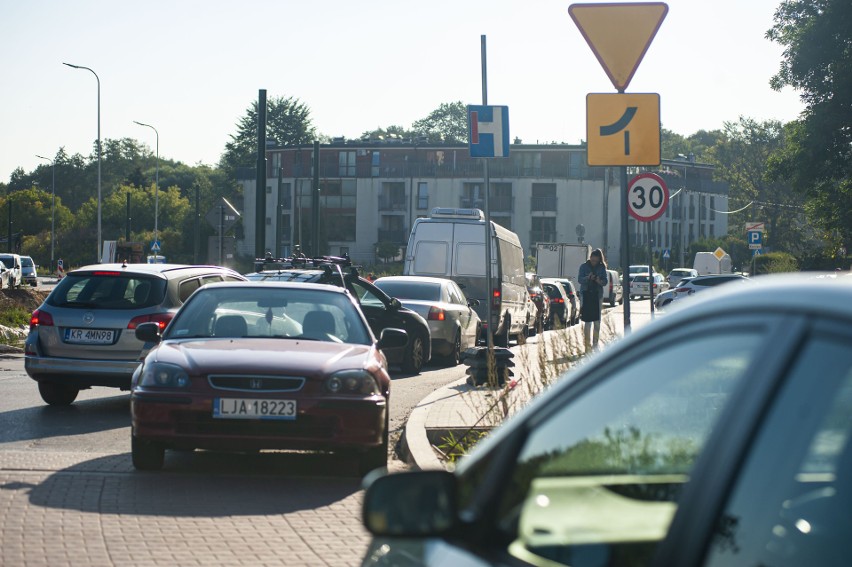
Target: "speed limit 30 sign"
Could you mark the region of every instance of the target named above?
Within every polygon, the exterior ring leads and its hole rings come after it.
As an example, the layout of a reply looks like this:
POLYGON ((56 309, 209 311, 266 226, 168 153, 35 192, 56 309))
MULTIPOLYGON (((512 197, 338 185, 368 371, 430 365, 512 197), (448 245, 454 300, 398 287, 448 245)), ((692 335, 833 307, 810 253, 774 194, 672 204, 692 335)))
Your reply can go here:
POLYGON ((638 221, 647 222, 655 220, 663 215, 668 205, 669 197, 669 191, 663 179, 658 175, 651 173, 643 173, 633 178, 628 187, 627 197, 629 214, 638 221))

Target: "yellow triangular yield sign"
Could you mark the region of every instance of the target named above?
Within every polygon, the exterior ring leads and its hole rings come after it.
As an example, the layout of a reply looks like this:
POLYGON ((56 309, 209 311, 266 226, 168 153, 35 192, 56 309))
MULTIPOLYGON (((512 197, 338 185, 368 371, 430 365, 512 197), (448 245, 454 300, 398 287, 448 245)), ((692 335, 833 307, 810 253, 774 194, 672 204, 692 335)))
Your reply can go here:
POLYGON ((629 83, 668 11, 667 4, 660 2, 572 4, 568 11, 617 90, 623 92, 629 83))

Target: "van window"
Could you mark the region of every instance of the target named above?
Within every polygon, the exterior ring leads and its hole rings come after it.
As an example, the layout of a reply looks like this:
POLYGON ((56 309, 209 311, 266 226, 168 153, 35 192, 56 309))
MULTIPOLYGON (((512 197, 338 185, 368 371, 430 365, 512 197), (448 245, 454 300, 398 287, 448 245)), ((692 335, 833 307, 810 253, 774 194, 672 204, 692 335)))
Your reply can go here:
POLYGON ((480 243, 459 243, 456 245, 455 262, 455 269, 454 274, 459 275, 466 275, 485 276, 485 254, 484 245, 480 243))
POLYGON ((414 253, 414 264, 413 273, 420 275, 447 275, 447 266, 448 242, 422 241, 418 241, 414 253))
POLYGON ((503 281, 515 285, 525 286, 526 282, 523 261, 523 253, 520 247, 516 246, 509 241, 498 239, 498 244, 500 255, 499 261, 502 269, 502 275, 503 281))

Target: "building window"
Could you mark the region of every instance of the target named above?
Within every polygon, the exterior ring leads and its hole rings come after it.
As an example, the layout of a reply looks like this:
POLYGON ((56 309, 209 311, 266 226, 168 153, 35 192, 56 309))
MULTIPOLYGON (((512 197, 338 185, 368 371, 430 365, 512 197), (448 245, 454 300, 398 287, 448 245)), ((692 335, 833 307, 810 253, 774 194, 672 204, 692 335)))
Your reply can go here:
POLYGON ((512 227, 511 216, 498 216, 492 218, 492 221, 507 229, 511 231, 512 227))
POLYGON ((428 186, 428 182, 418 182, 417 189, 417 208, 421 210, 428 209, 429 203, 428 186))
POLYGON ((532 188, 531 211, 556 211, 557 204, 556 197, 556 183, 533 183, 532 188))
POLYGON ((715 198, 711 196, 710 199, 710 220, 714 220, 716 219, 715 202, 715 198))
POLYGON ((689 199, 689 217, 690 221, 695 219, 695 215, 694 196, 690 194, 689 199))
POLYGON ((500 212, 511 212, 513 208, 512 189, 512 184, 507 182, 496 182, 490 184, 491 193, 489 203, 491 211, 500 212))
POLYGON ((532 217, 532 228, 530 238, 530 243, 534 245, 541 242, 556 242, 556 217, 532 217))
POLYGON ((516 156, 516 163, 518 167, 520 175, 525 176, 541 176, 541 152, 519 152, 515 154, 516 156))
POLYGON ((407 207, 406 203, 405 182, 383 182, 379 199, 379 210, 390 211, 405 211, 407 207))
POLYGON ((460 207, 465 208, 473 208, 484 209, 484 183, 463 183, 462 195, 460 203, 460 207))
POLYGON ((376 177, 380 176, 380 151, 373 151, 371 157, 371 176, 376 177))
POLYGON ((275 176, 279 175, 281 166, 281 154, 277 152, 272 154, 272 165, 273 175, 275 176))
POLYGON ((272 190, 272 187, 270 186, 266 186, 266 192, 267 194, 271 194, 272 190))
POLYGON ((715 226, 712 224, 710 224, 709 227, 709 234, 711 238, 714 238, 715 236, 715 226))
POLYGON ((578 179, 586 179, 590 178, 589 168, 586 163, 585 152, 569 152, 568 175, 569 178, 578 179))
POLYGON ((341 151, 339 154, 339 177, 354 177, 356 173, 356 151, 341 151))
POLYGON ((325 223, 326 228, 329 241, 354 241, 356 237, 356 216, 353 212, 352 214, 335 214, 333 220, 325 223))
POLYGON ((266 225, 271 226, 272 222, 272 221, 271 217, 266 217, 265 222, 266 225))

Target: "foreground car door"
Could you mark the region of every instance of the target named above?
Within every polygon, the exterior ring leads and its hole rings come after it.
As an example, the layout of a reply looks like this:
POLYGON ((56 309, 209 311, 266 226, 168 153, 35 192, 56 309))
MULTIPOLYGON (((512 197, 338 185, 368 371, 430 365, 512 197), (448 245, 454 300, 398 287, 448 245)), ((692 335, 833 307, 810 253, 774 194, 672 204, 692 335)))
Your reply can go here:
MULTIPOLYGON (((741 414, 742 431, 730 433, 725 440, 730 446, 745 445, 759 403, 768 397, 786 360, 773 354, 794 352, 800 332, 782 317, 763 316, 755 320, 730 314, 664 331, 600 361, 573 382, 561 384, 540 399, 534 411, 525 412, 525 419, 495 432, 458 471, 459 526, 445 537, 421 540, 376 538, 365 560, 365 565, 423 564, 514 565, 569 565, 575 567, 650 566, 678 516, 678 530, 689 529, 694 517, 705 517, 715 509, 704 502, 704 508, 696 508, 694 500, 681 502, 698 464, 717 461, 718 427, 741 414)), ((709 500, 719 502, 721 487, 710 487, 709 500)), ((666 565, 688 565, 675 554, 666 565)), ((423 506, 401 500, 398 506, 423 506)))

